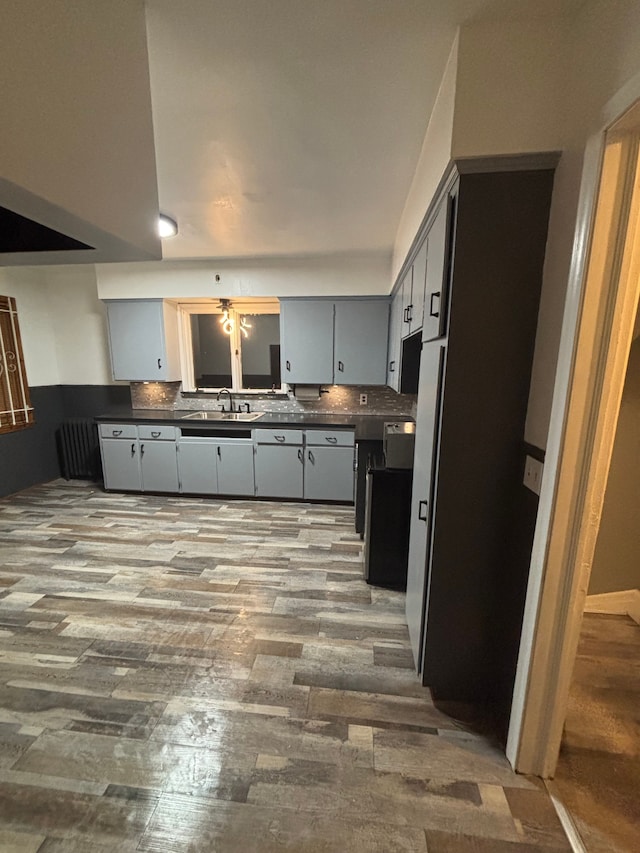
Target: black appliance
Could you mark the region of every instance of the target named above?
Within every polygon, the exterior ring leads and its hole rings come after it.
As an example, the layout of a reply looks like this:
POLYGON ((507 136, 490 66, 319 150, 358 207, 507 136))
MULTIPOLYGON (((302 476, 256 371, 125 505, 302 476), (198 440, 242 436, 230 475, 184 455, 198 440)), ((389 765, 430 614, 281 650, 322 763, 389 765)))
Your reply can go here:
POLYGON ((383 455, 375 455, 370 458, 366 478, 366 505, 364 538, 365 544, 365 579, 369 584, 393 589, 406 590, 411 505, 412 469, 390 469, 385 467, 383 455))

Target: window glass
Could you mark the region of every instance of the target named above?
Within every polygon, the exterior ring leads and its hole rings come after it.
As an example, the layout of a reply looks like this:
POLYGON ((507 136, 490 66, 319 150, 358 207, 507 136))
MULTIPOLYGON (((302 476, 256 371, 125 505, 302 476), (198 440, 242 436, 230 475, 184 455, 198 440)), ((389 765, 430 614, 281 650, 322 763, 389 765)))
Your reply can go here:
POLYGON ((193 355, 194 379, 196 388, 204 388, 208 387, 219 388, 232 386, 231 349, 230 337, 224 330, 221 321, 221 314, 191 314, 191 328, 193 355))
POLYGON ((274 387, 279 388, 281 384, 280 373, 280 347, 279 314, 238 314, 242 367, 242 387, 246 389, 270 389, 274 387))

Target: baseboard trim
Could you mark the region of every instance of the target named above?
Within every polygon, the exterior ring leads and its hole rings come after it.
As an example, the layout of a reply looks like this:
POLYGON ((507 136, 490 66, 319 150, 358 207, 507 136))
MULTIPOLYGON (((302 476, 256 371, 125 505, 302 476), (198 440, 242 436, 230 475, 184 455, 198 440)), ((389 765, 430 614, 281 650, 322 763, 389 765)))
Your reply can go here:
POLYGON ((599 613, 615 615, 628 615, 636 622, 640 625, 640 589, 632 589, 628 590, 586 596, 585 612, 594 613, 599 613))
POLYGON ((544 784, 572 850, 572 853, 588 853, 581 836, 571 814, 559 797, 556 791, 554 783, 549 780, 544 780, 544 784))

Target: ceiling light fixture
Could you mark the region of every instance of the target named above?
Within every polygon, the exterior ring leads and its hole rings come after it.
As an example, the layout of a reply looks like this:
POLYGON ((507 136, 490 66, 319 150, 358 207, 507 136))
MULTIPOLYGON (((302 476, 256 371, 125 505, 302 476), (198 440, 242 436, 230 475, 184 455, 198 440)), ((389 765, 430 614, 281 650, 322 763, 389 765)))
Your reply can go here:
POLYGON ((226 334, 231 335, 234 328, 234 320, 230 316, 231 302, 227 299, 221 299, 219 306, 222 312, 222 316, 219 321, 222 325, 223 330, 226 334))
POLYGON ((170 238, 176 236, 178 232, 178 226, 175 220, 165 214, 160 213, 158 217, 158 233, 161 238, 170 238))

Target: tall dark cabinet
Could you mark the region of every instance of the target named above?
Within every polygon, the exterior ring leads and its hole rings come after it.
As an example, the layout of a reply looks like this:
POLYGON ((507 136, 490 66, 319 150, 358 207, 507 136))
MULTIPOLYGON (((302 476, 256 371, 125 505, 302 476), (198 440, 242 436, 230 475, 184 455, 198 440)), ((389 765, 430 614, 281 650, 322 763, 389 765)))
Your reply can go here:
POLYGON ((522 619, 522 603, 514 591, 513 572, 525 573, 517 582, 526 584, 526 568, 511 564, 512 510, 520 494, 524 464, 524 433, 554 170, 549 157, 540 168, 483 169, 476 164, 468 174, 462 165, 452 171, 422 230, 427 247, 426 287, 419 384, 406 610, 416 667, 437 700, 509 702, 518 633, 513 622, 522 619))

